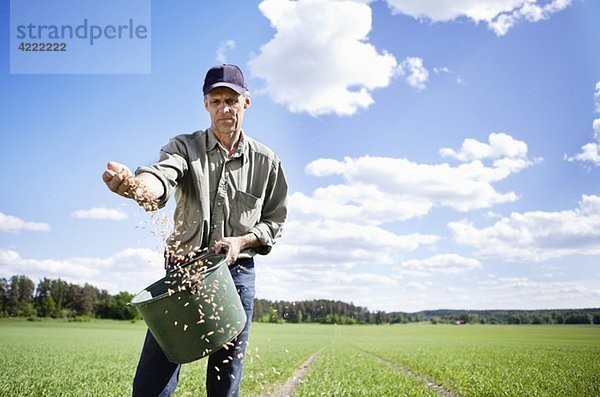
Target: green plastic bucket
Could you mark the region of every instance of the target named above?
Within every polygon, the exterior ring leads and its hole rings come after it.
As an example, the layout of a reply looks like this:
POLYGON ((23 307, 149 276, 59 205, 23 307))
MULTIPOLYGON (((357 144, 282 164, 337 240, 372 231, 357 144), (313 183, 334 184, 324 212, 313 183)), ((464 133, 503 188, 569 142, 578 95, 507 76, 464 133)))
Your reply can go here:
POLYGON ((223 255, 212 254, 203 256, 180 267, 162 279, 152 284, 133 297, 131 305, 138 309, 151 332, 168 359, 175 363, 187 363, 204 357, 221 348, 234 348, 230 342, 243 330, 246 320, 246 315, 223 255))

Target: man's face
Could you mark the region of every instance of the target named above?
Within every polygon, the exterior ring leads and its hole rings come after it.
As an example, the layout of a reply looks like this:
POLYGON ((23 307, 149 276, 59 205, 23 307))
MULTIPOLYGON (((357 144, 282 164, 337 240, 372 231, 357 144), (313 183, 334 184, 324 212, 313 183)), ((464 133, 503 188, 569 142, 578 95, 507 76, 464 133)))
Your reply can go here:
POLYGON ((204 99, 205 109, 209 112, 211 120, 211 128, 217 134, 231 134, 241 129, 245 109, 250 105, 250 98, 246 95, 241 95, 231 89, 224 87, 218 87, 207 94, 204 99))

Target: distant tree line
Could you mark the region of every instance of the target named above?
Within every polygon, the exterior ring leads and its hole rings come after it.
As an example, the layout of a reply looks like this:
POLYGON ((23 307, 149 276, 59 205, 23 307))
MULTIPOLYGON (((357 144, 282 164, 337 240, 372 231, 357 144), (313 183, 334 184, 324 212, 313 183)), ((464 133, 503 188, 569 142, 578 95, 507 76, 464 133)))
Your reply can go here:
POLYGON ((388 313, 383 311, 370 312, 367 308, 339 301, 327 300, 317 300, 293 302, 256 299, 254 310, 254 321, 263 322, 282 322, 301 323, 312 322, 328 324, 391 324, 421 322, 463 324, 471 323, 486 324, 600 324, 600 309, 525 310, 488 310, 484 311, 464 310, 448 310, 422 311, 413 313, 397 312, 388 313))
MULTIPOLYGON (((365 324, 391 324, 420 322, 465 324, 469 323, 488 324, 600 324, 600 309, 518 310, 431 310, 412 313, 398 312, 370 311, 365 307, 357 306, 352 303, 330 300, 309 300, 292 302, 255 299, 253 320, 259 322, 282 323, 365 324)), ((124 291, 112 295, 89 284, 82 286, 59 279, 42 278, 37 285, 25 275, 15 275, 8 279, 0 277, 0 317, 14 317, 18 316, 33 318, 41 317, 66 318, 78 320, 96 318, 127 320, 136 320, 140 318, 139 312, 129 304, 134 295, 124 291)))
MULTIPOLYGON (((564 309, 542 310, 440 310, 424 311, 417 313, 421 320, 434 322, 449 323, 468 323, 491 324, 600 324, 600 308, 590 308, 588 309, 564 309)), ((394 313, 391 315, 397 315, 401 317, 403 313, 394 313)))
POLYGON ((121 292, 116 295, 111 295, 105 290, 101 290, 87 283, 83 286, 66 282, 60 279, 53 279, 43 278, 37 285, 25 275, 15 275, 8 279, 0 277, 0 317, 40 317, 67 318, 79 320, 85 320, 93 317, 124 320, 134 320, 140 318, 139 311, 128 305, 133 295, 127 292, 121 292))
POLYGON ((262 322, 316 323, 334 324, 378 324, 388 322, 386 313, 381 311, 375 312, 370 312, 367 308, 339 301, 327 300, 316 300, 292 302, 282 301, 272 301, 261 299, 255 299, 253 321, 262 322))

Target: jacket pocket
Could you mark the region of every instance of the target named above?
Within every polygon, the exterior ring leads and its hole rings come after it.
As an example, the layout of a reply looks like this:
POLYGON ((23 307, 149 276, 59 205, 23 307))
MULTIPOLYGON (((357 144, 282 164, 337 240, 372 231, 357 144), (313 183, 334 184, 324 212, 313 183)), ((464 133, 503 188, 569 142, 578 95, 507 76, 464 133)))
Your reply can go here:
POLYGON ((262 206, 262 199, 245 192, 237 191, 234 197, 233 203, 231 207, 231 214, 230 223, 234 229, 234 231, 239 233, 239 235, 245 234, 259 222, 262 206))

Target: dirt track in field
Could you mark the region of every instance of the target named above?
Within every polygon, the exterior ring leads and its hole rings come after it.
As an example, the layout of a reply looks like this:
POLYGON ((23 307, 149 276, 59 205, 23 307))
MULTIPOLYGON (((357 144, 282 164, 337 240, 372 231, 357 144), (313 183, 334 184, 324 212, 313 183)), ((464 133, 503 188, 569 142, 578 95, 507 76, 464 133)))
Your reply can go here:
POLYGON ((436 392, 443 397, 460 397, 460 395, 452 391, 447 389, 440 385, 422 376, 418 375, 394 362, 387 360, 361 348, 354 346, 356 348, 368 355, 384 363, 393 367, 402 372, 406 375, 411 377, 419 381, 424 384, 427 388, 436 392))
POLYGON ((294 373, 291 378, 289 378, 285 384, 278 389, 272 392, 263 395, 263 397, 293 397, 296 391, 300 384, 306 376, 310 369, 314 360, 318 356, 319 352, 317 352, 309 357, 294 373))
MULTIPOLYGON (((294 397, 297 389, 308 373, 312 364, 321 351, 319 351, 308 358, 294 373, 291 378, 288 379, 286 383, 275 391, 264 394, 262 397, 294 397)), ((374 354, 354 346, 357 349, 379 361, 391 366, 405 374, 421 382, 429 389, 436 392, 439 395, 443 397, 460 397, 460 395, 447 389, 440 385, 403 367, 398 364, 385 359, 374 354)))

